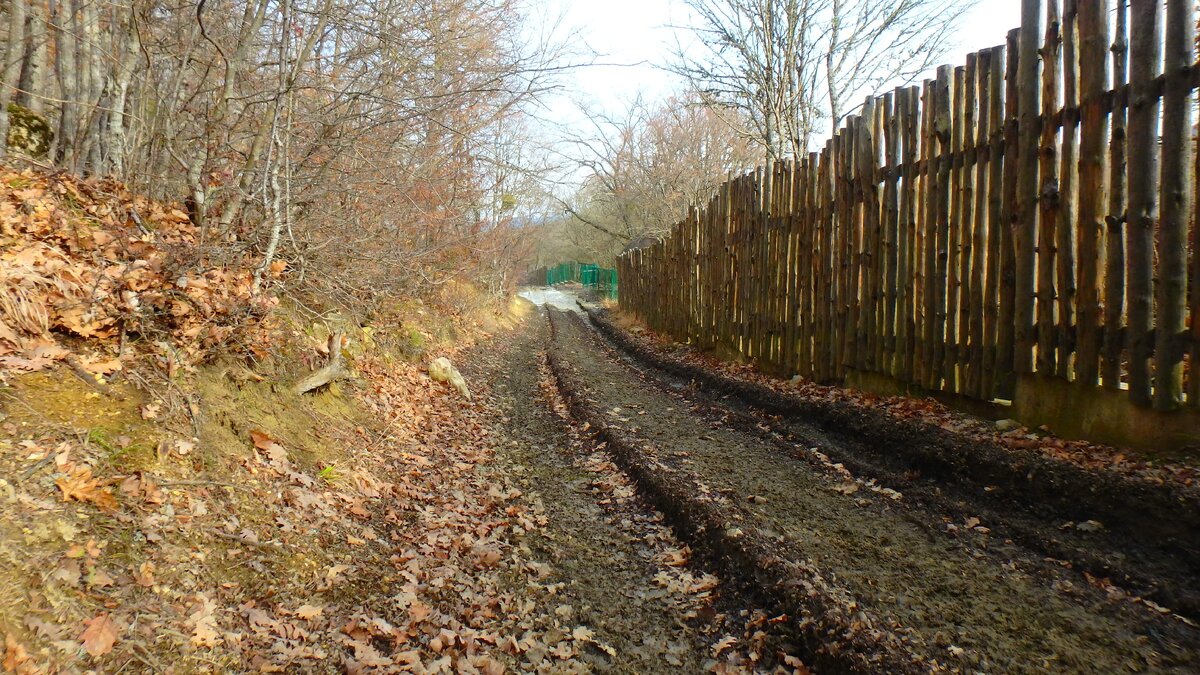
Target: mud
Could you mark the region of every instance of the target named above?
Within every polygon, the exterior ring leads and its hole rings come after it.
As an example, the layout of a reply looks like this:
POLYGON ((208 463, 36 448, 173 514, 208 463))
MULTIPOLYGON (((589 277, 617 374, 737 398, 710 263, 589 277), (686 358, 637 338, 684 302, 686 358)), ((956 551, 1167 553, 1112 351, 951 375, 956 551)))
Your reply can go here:
MULTIPOLYGON (((550 363, 576 417, 602 432, 617 458, 651 500, 670 517, 677 530, 732 579, 740 580, 747 597, 788 612, 810 660, 826 671, 890 672, 946 669, 994 672, 1195 672, 1200 634, 1185 622, 1088 584, 1080 575, 1026 547, 963 521, 948 534, 944 514, 909 496, 882 489, 876 481, 853 481, 845 465, 824 460, 824 456, 853 455, 833 434, 817 439, 823 455, 813 452, 809 437, 798 443, 775 437, 766 423, 752 428, 685 391, 668 393, 606 352, 598 335, 576 318, 551 312, 556 332, 550 363)), ((890 447, 919 439, 918 430, 895 429, 890 447)))
POLYGON ((555 588, 560 601, 558 611, 595 631, 595 642, 611 647, 611 652, 598 648, 581 656, 598 672, 637 673, 702 672, 712 665, 711 644, 719 638, 722 622, 714 619, 708 592, 701 597, 680 591, 670 580, 687 580, 703 574, 663 567, 662 554, 680 546, 660 517, 632 500, 611 493, 612 482, 595 462, 587 463, 593 451, 582 438, 572 437, 566 423, 557 417, 540 386, 540 356, 548 341, 547 320, 535 314, 509 345, 491 345, 492 353, 472 355, 463 372, 497 403, 497 434, 508 441, 500 447, 498 471, 517 483, 528 497, 543 504, 546 521, 540 534, 531 534, 526 542, 544 572, 543 584, 555 588))
POLYGON ((589 310, 590 320, 601 333, 668 390, 682 387, 709 405, 709 414, 727 414, 747 429, 767 428, 790 443, 822 447, 837 462, 956 518, 978 517, 993 530, 1047 556, 1069 562, 1076 570, 1111 581, 1129 593, 1149 599, 1195 621, 1200 615, 1200 495, 1164 485, 1085 470, 1068 462, 1052 460, 1031 450, 1010 449, 915 420, 902 419, 885 412, 787 394, 690 364, 651 348, 621 330, 603 312, 589 310), (1081 530, 1071 525, 1091 521, 1101 526, 1081 530))

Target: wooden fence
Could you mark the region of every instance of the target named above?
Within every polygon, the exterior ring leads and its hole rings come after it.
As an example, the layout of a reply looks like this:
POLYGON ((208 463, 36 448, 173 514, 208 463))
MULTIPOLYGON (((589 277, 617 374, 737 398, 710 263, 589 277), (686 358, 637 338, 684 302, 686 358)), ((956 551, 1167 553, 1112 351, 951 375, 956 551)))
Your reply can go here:
POLYGON ((934 79, 867 100, 857 116, 850 117, 821 151, 728 180, 706 206, 693 209, 662 241, 619 257, 620 303, 659 330, 704 347, 731 347, 773 370, 831 382, 854 370, 886 374, 905 382, 986 400, 1011 397, 1017 373, 1036 373, 1126 391, 1134 404, 1166 410, 1200 403, 1200 271, 1193 116, 1200 69, 1193 61, 1194 20, 1191 0, 1125 0, 1064 0, 1023 0, 1022 27, 1009 32, 1007 44, 971 54, 963 67, 942 66, 934 79))

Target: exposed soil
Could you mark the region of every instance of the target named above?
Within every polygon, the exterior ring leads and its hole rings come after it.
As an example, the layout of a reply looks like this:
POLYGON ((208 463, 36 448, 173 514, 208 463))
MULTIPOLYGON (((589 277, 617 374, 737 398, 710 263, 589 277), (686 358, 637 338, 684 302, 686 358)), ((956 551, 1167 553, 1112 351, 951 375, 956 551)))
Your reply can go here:
POLYGON ((1006 447, 978 434, 962 433, 881 410, 780 391, 757 382, 741 379, 680 359, 621 329, 602 311, 588 312, 596 328, 668 390, 686 385, 688 393, 708 405, 708 414, 725 415, 743 428, 769 431, 789 443, 817 447, 861 477, 869 477, 958 520, 977 517, 985 526, 1047 556, 1066 561, 1101 586, 1111 584, 1194 620, 1200 617, 1200 495, 1195 489, 1170 482, 1155 482, 1110 471, 1090 469, 1028 449, 1006 447))
MULTIPOLYGON (((765 656, 806 672, 770 627, 773 616, 747 610, 717 577, 691 562, 692 555, 589 436, 568 424, 539 352, 549 340, 545 317, 533 314, 523 324, 501 328, 470 351, 449 353, 465 370, 475 395, 470 402, 397 355, 396 340, 413 341, 407 327, 350 332, 356 379, 300 396, 285 386, 301 372, 252 372, 244 361, 228 359, 173 382, 143 363, 100 392, 63 366, 15 378, 0 391, 0 630, 1 670, 25 674, 62 672, 587 673, 763 672, 765 656)), ((320 341, 296 331, 290 347, 301 354, 320 341)))
MULTIPOLYGON (((1090 584, 1073 571, 995 533, 977 520, 964 520, 948 533, 943 512, 872 480, 856 480, 846 465, 830 462, 829 456, 854 454, 836 437, 802 438, 800 444, 773 437, 767 424, 755 430, 684 391, 665 390, 605 350, 598 335, 576 318, 551 311, 556 336, 549 361, 575 416, 603 434, 615 458, 696 549, 761 602, 792 615, 790 623, 817 667, 833 671, 904 671, 954 669, 996 672, 1196 671, 1200 634, 1186 622, 1090 584)), ((895 429, 892 448, 919 442, 913 430, 895 429)))
POLYGON ((544 509, 544 526, 527 538, 531 559, 542 573, 541 584, 554 588, 560 604, 555 610, 593 631, 597 642, 609 649, 591 649, 580 657, 600 671, 636 673, 700 672, 716 663, 708 656, 722 626, 712 606, 718 579, 680 565, 688 554, 657 515, 640 507, 633 488, 585 438, 571 435, 569 426, 554 413, 552 392, 543 391, 539 357, 548 337, 545 320, 538 315, 510 344, 489 346, 487 355, 477 354, 465 371, 492 403, 497 437, 508 440, 499 447, 497 472, 505 474, 544 509))

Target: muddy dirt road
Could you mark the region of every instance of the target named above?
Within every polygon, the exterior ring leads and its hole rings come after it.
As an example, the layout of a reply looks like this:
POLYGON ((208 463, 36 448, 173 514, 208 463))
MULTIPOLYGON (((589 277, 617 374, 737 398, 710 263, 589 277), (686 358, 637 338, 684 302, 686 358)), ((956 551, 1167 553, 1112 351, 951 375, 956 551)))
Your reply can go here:
POLYGON ((936 477, 913 486, 913 496, 894 489, 885 470, 878 479, 835 458, 861 455, 863 440, 829 434, 782 433, 734 406, 726 407, 668 373, 637 363, 598 333, 582 315, 548 308, 546 321, 529 321, 523 341, 505 366, 514 403, 507 423, 531 430, 528 445, 514 448, 510 460, 526 472, 531 486, 539 486, 551 512, 561 509, 565 540, 589 532, 565 566, 579 580, 603 576, 612 587, 576 581, 577 602, 604 614, 603 598, 620 591, 628 599, 621 619, 664 627, 642 667, 673 648, 684 672, 713 664, 703 656, 685 656, 689 646, 710 651, 715 630, 704 627, 704 610, 670 626, 671 603, 643 602, 654 571, 630 562, 655 556, 642 551, 632 513, 662 511, 674 534, 696 552, 691 574, 713 573, 721 578, 725 604, 768 612, 787 647, 772 656, 779 660, 787 650, 819 672, 1196 672, 1200 665, 1200 634, 1189 620, 1099 582, 1001 527, 995 531, 964 513, 973 510, 967 492, 949 490, 956 499, 934 499, 936 477), (555 449, 564 433, 591 437, 636 485, 641 500, 624 503, 625 514, 603 516, 575 503, 595 499, 585 488, 587 460, 555 449), (554 385, 536 407, 528 405, 541 349, 554 385), (566 402, 567 420, 551 413, 555 396, 566 402))

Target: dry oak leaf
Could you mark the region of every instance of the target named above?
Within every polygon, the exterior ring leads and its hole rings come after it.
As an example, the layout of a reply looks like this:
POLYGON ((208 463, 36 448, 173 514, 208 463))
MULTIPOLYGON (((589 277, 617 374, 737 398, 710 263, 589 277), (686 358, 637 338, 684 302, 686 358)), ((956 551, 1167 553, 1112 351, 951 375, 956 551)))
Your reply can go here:
POLYGON ((154 585, 155 581, 154 575, 156 568, 152 562, 146 561, 141 564, 136 575, 134 577, 135 582, 140 586, 146 587, 150 587, 154 585))
POLYGON ((305 620, 310 620, 322 614, 323 612, 323 607, 305 604, 298 608, 296 615, 299 618, 305 620))
POLYGON ((264 451, 271 463, 282 465, 288 461, 288 456, 285 448, 264 432, 257 430, 250 430, 250 436, 255 448, 264 451))
POLYGON ((92 476, 91 469, 85 466, 80 466, 72 469, 68 474, 57 479, 55 483, 62 490, 64 502, 73 500, 92 503, 104 509, 116 509, 118 503, 110 490, 103 486, 100 480, 92 476))
POLYGON ((117 628, 109 613, 103 612, 91 619, 85 621, 86 628, 80 636, 84 649, 93 657, 100 657, 111 651, 117 638, 117 628))
POLYGON ((199 647, 215 647, 221 643, 222 639, 218 630, 217 619, 214 613, 216 609, 215 603, 204 594, 199 592, 196 597, 198 602, 195 611, 189 616, 188 620, 194 627, 190 640, 193 645, 199 647))

